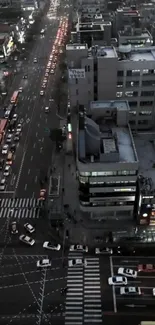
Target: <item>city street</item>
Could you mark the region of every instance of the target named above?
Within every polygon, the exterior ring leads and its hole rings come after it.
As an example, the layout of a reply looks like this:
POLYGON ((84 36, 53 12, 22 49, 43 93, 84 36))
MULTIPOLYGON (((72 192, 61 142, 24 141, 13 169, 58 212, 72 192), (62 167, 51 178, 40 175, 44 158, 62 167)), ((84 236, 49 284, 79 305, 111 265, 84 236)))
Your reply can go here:
POLYGON ((23 198, 37 197, 39 194, 39 180, 40 170, 44 170, 45 173, 47 173, 52 157, 52 143, 44 129, 59 126, 59 121, 56 115, 55 107, 49 101, 52 97, 52 91, 56 76, 56 71, 54 75, 50 75, 45 92, 45 96, 41 97, 40 94, 40 89, 42 81, 44 77, 45 71, 49 56, 51 52, 58 28, 59 23, 59 19, 50 20, 46 17, 43 18, 42 28, 48 27, 47 28, 44 38, 39 35, 37 38, 36 43, 29 57, 28 61, 24 61, 20 67, 14 83, 14 90, 15 90, 22 86, 23 91, 20 95, 18 101, 17 112, 19 120, 22 124, 22 135, 16 152, 15 159, 12 169, 12 174, 5 192, 2 193, 2 197, 7 197, 7 192, 14 192, 16 189, 16 196, 23 198), (45 107, 50 105, 50 113, 45 115, 45 107), (27 75, 27 79, 22 79, 24 75, 27 75), (34 63, 34 58, 37 58, 37 63, 34 63))

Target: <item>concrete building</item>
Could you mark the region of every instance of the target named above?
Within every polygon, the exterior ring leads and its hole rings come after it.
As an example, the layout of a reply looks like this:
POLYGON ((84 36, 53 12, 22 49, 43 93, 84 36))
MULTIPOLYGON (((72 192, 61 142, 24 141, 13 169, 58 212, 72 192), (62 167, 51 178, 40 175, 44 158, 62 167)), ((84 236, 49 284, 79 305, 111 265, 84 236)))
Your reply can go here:
POLYGON ((135 130, 145 130, 154 128, 155 122, 155 56, 155 47, 131 49, 131 45, 125 46, 124 45, 120 46, 118 51, 112 47, 94 47, 88 49, 87 45, 73 44, 68 44, 66 48, 68 67, 68 80, 70 100, 72 108, 81 105, 88 109, 91 101, 102 100, 116 100, 114 99, 128 100, 130 108, 129 119, 131 127, 135 130))
POLYGON ((146 29, 137 28, 133 28, 130 26, 125 26, 124 30, 119 31, 118 34, 118 45, 127 44, 125 45, 132 44, 130 45, 134 48, 141 47, 149 47, 153 45, 153 40, 152 36, 148 30, 146 29))
POLYGON ((111 37, 111 30, 112 26, 111 22, 105 22, 101 20, 96 18, 96 21, 92 22, 87 22, 83 23, 79 20, 75 27, 75 31, 71 31, 71 39, 73 43, 87 44, 89 48, 90 47, 94 45, 110 45, 111 37))
POLYGON ((125 28, 123 27, 126 25, 130 26, 129 25, 133 27, 138 28, 140 27, 140 17, 141 19, 140 12, 134 7, 124 7, 122 8, 118 8, 115 13, 115 19, 114 30, 116 30, 116 33, 121 30, 125 28))
POLYGON ((100 13, 104 12, 104 1, 96 0, 78 0, 77 4, 78 10, 81 13, 88 15, 90 14, 90 15, 98 13, 100 13))
POLYGON ((115 101, 105 101, 91 102, 87 115, 83 109, 79 113, 78 141, 77 148, 77 168, 79 180, 79 195, 80 207, 82 211, 102 215, 102 218, 123 218, 133 220, 136 194, 136 187, 139 163, 132 135, 129 124, 129 107, 126 101, 117 100, 115 101))

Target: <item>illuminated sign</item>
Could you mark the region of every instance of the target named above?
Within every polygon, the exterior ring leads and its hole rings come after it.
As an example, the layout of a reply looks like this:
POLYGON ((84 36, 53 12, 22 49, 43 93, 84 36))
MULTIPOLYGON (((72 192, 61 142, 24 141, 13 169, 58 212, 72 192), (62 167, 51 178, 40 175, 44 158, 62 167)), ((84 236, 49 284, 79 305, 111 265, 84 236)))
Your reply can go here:
POLYGON ((69 69, 68 71, 69 79, 81 79, 85 78, 85 69, 69 69))

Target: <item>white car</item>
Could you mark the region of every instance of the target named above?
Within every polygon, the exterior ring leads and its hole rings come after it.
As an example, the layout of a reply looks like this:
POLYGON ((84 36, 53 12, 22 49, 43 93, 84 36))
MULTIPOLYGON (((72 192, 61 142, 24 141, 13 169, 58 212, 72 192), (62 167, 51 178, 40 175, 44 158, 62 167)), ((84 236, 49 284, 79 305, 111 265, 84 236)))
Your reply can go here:
POLYGON ((49 111, 49 107, 45 107, 45 113, 48 113, 49 111))
POLYGON ((152 291, 153 296, 155 296, 155 288, 153 288, 152 291))
POLYGON ((19 240, 23 242, 28 245, 33 246, 35 244, 35 240, 30 237, 26 235, 21 235, 19 238, 19 240))
POLYGON ((89 252, 88 251, 88 247, 87 246, 79 245, 71 245, 69 250, 72 251, 89 252))
POLYGON ((9 147, 6 143, 2 148, 2 153, 3 155, 7 155, 9 148, 9 147))
POLYGON ((20 124, 18 124, 16 130, 16 132, 20 133, 22 130, 22 125, 20 124))
POLYGON ((5 190, 6 180, 7 179, 3 178, 0 183, 0 191, 4 191, 5 190))
POLYGON ((42 267, 40 268, 44 267, 42 268, 49 267, 51 266, 51 263, 49 259, 44 259, 42 260, 38 260, 37 263, 37 267, 42 267))
POLYGON ((44 91, 42 89, 40 92, 41 97, 42 96, 44 95, 44 91))
POLYGON ((33 233, 35 230, 35 229, 31 224, 27 223, 26 224, 25 222, 24 227, 29 233, 33 233))
POLYGON ((37 58, 34 58, 33 62, 36 63, 37 63, 37 58))
POLYGON ((110 255, 114 254, 113 253, 113 250, 107 247, 103 248, 96 248, 95 250, 95 254, 110 255))
POLYGON ((68 261, 68 265, 69 267, 80 266, 86 266, 87 265, 87 261, 82 259, 73 259, 68 261))
POLYGON ((54 74, 54 70, 52 68, 50 72, 52 74, 54 74))
POLYGON ((16 114, 14 114, 12 119, 13 121, 17 121, 18 115, 16 114))
POLYGON ((9 176, 10 172, 10 167, 11 166, 7 165, 4 170, 4 176, 7 177, 9 176))
POLYGON ((6 110, 5 115, 4 113, 4 118, 7 119, 9 118, 10 114, 10 110, 6 110))
POLYGON ((48 242, 44 242, 43 244, 43 248, 46 248, 47 249, 59 251, 61 249, 61 245, 60 244, 54 245, 50 242, 46 241, 48 242))
POLYGON ((20 93, 23 92, 23 87, 20 87, 19 90, 20 93))
POLYGON ((7 143, 11 143, 12 139, 12 134, 8 134, 6 140, 7 143))
POLYGON ((141 288, 139 287, 121 287, 120 290, 120 295, 131 296, 137 296, 142 295, 141 288))
POLYGON ((123 276, 135 278, 137 277, 137 271, 134 271, 136 270, 121 267, 119 268, 117 273, 120 275, 125 275, 123 276))
POLYGON ((111 285, 119 285, 117 286, 123 285, 127 285, 127 281, 128 282, 126 277, 122 276, 112 276, 114 277, 109 277, 108 280, 108 284, 111 285))

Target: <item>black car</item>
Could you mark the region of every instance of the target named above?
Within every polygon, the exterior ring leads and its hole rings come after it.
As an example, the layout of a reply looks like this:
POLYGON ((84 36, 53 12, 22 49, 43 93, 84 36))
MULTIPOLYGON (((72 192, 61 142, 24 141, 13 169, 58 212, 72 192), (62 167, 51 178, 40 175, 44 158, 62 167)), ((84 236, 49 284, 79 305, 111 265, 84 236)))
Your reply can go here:
POLYGON ((10 151, 14 153, 16 150, 16 145, 14 144, 12 144, 10 148, 10 151))
POLYGON ((0 159, 0 170, 2 170, 4 166, 4 159, 0 159))

